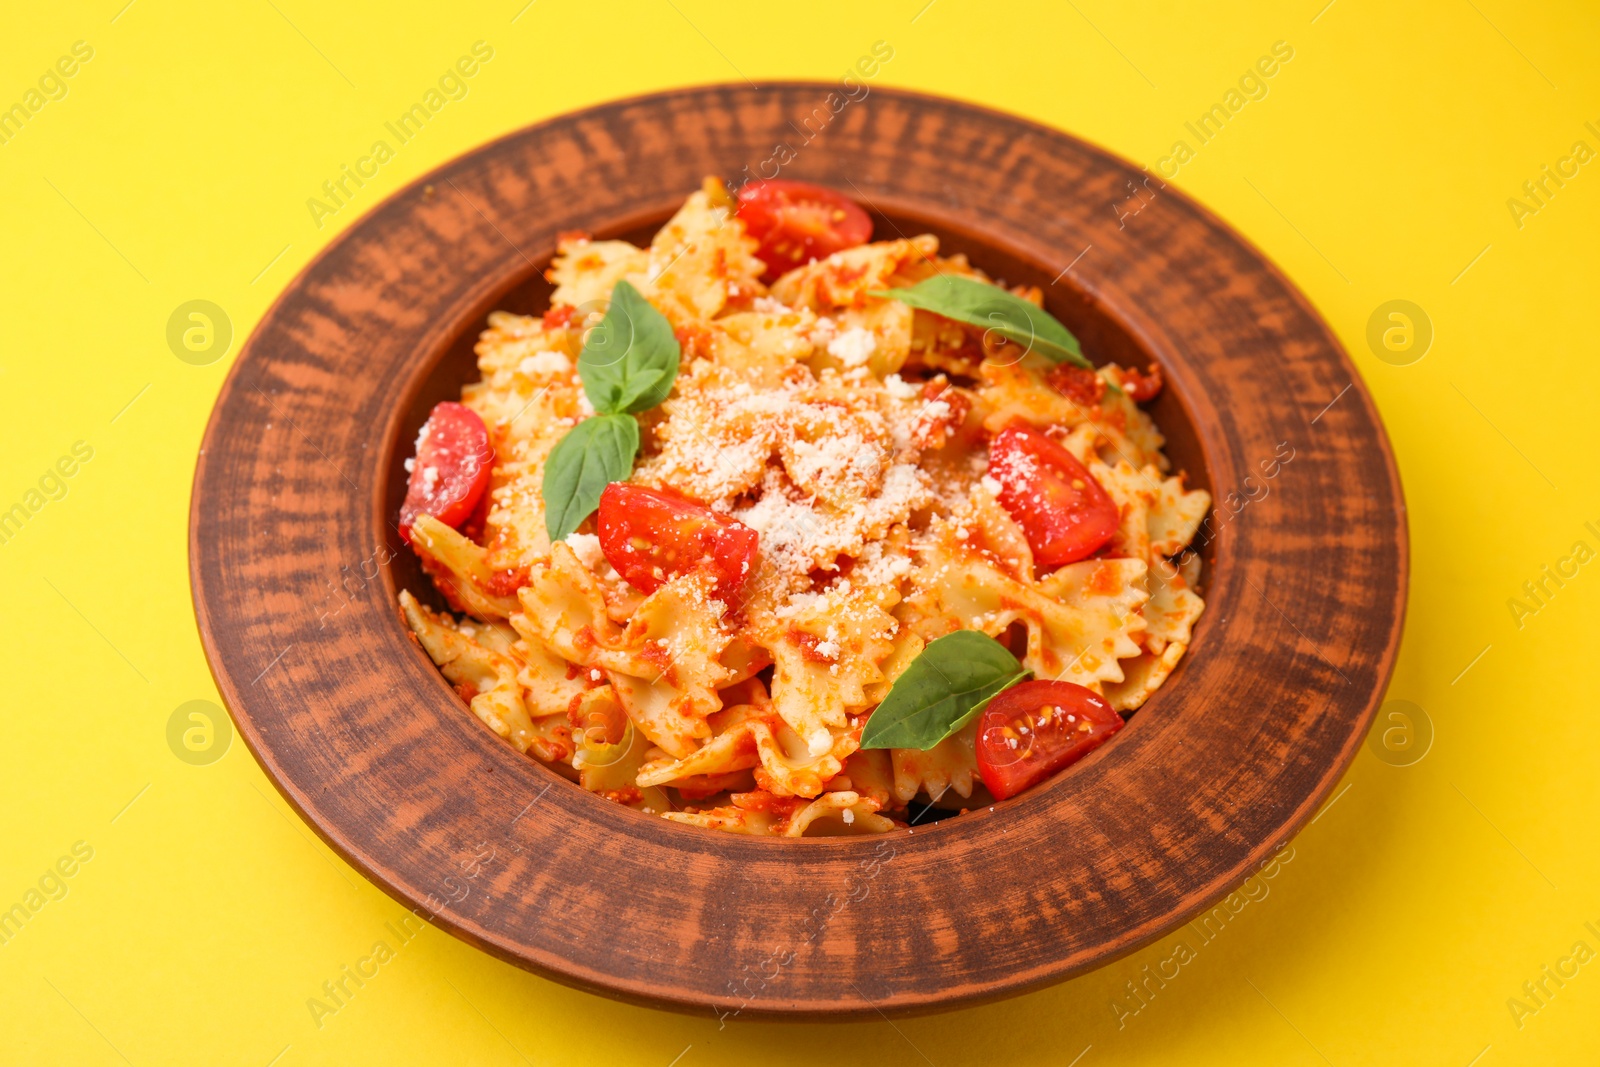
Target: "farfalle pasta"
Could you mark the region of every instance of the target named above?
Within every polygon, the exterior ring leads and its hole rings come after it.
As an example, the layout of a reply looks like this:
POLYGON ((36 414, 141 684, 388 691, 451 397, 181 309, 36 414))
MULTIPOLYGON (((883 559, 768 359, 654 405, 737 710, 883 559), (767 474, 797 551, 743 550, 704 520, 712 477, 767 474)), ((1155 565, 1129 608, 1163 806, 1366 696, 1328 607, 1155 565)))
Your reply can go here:
POLYGON ((1159 430, 1140 407, 1160 378, 1110 364, 1093 370, 1049 358, 1067 343, 1045 330, 1037 344, 892 295, 947 285, 954 296, 993 296, 1039 309, 1038 289, 1005 290, 928 235, 872 242, 837 195, 808 186, 733 195, 709 178, 646 247, 568 235, 547 274, 555 293, 540 317, 494 312, 476 347, 481 378, 431 418, 419 441, 401 527, 450 611, 437 611, 402 592, 405 622, 474 715, 511 746, 585 788, 642 812, 710 830, 780 836, 887 832, 932 807, 952 811, 990 803, 978 716, 917 748, 863 744, 867 723, 929 646, 963 630, 987 636, 1014 657, 1015 677, 1071 682, 1120 714, 1139 708, 1176 668, 1203 608, 1196 560, 1177 566, 1211 503, 1170 469, 1159 430), (625 294, 639 304, 628 331, 607 317, 625 294), (596 408, 596 379, 604 373, 612 399, 596 408), (1066 481, 1034 483, 1059 468, 1066 481))

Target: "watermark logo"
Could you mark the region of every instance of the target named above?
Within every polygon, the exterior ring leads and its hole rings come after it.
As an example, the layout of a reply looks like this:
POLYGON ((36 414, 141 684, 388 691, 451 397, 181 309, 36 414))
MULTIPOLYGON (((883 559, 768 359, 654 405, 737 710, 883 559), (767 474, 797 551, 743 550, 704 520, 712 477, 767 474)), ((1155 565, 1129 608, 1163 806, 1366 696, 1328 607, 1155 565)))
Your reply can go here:
POLYGON ((84 865, 95 857, 94 847, 80 839, 71 846, 70 854, 64 853, 40 875, 35 884, 30 886, 8 909, 0 902, 0 947, 8 945, 37 914, 50 903, 64 900, 70 891, 69 879, 75 876, 84 865))
POLYGON ((469 82, 495 55, 495 49, 482 39, 471 44, 470 54, 464 54, 442 72, 434 85, 430 85, 411 106, 383 126, 394 143, 381 137, 372 143, 367 154, 358 157, 351 163, 341 164, 338 174, 322 183, 319 195, 307 198, 306 205, 312 222, 319 230, 324 227, 326 218, 338 214, 356 198, 367 183, 377 178, 380 168, 396 157, 398 149, 411 142, 449 103, 464 100, 470 92, 469 82))
POLYGON ((84 40, 73 42, 69 54, 62 54, 52 67, 46 68, 37 80, 35 86, 30 86, 7 108, 0 102, 0 145, 9 144, 49 103, 65 99, 71 89, 68 80, 75 76, 83 66, 95 57, 94 48, 84 40))
POLYGON ((167 322, 166 337, 168 346, 175 356, 186 363, 196 366, 206 366, 222 358, 230 348, 233 335, 231 319, 220 306, 210 301, 198 299, 185 302, 174 309, 167 322))
POLYGON ((1164 576, 1171 578, 1170 569, 1182 565, 1218 537, 1224 528, 1243 513, 1248 506, 1266 499, 1272 491, 1271 484, 1296 457, 1298 450, 1286 439, 1277 445, 1272 456, 1261 459, 1256 464, 1261 476, 1259 481, 1254 474, 1244 477, 1239 488, 1218 495, 1210 513, 1205 516, 1195 537, 1173 562, 1167 563, 1164 576))
POLYGON ((1409 767, 1419 762, 1429 753, 1434 737, 1434 727, 1427 713, 1414 702, 1396 699, 1384 703, 1368 736, 1368 748, 1382 762, 1394 767, 1409 767))
MULTIPOLYGON (((1596 557, 1595 551, 1584 539, 1575 540, 1567 554, 1556 559, 1553 564, 1543 564, 1538 575, 1533 579, 1523 582, 1522 597, 1508 598, 1507 605, 1518 630, 1524 629, 1528 619, 1543 610, 1568 583, 1579 575, 1583 566, 1596 557)), ((1584 529, 1600 540, 1600 530, 1594 522, 1586 522, 1584 529)))
MULTIPOLYGON (((1580 139, 1573 142, 1567 155, 1557 158, 1554 164, 1542 164, 1538 174, 1523 183, 1519 194, 1507 199, 1506 206, 1517 231, 1523 229, 1527 218, 1537 214, 1571 181, 1577 177, 1585 165, 1596 157, 1595 151, 1588 142, 1580 139)), ((1600 130, 1593 121, 1584 123, 1586 128, 1593 136, 1600 137, 1600 130)))
POLYGON ((1381 361, 1394 366, 1406 366, 1421 360, 1430 349, 1434 334, 1430 317, 1420 306, 1409 300, 1395 299, 1379 305, 1369 317, 1366 333, 1369 348, 1381 361))
POLYGON ((1270 883, 1295 856, 1293 846, 1286 846, 1260 864, 1244 881, 1242 885, 1207 912, 1193 919, 1169 945, 1165 954, 1152 963, 1144 965, 1134 977, 1125 981, 1124 989, 1111 996, 1108 1006, 1120 1029, 1125 1029, 1130 1020, 1140 1015, 1167 986, 1176 979, 1199 958, 1201 950, 1218 938, 1248 905, 1264 901, 1271 892, 1270 883))
MULTIPOLYGON (((1182 138, 1175 140, 1168 154, 1161 157, 1154 164, 1155 169, 1168 178, 1175 178, 1183 166, 1197 157, 1198 151, 1218 137, 1229 123, 1237 121, 1240 113, 1250 102, 1264 100, 1270 92, 1269 82, 1295 57, 1295 50, 1287 41, 1279 40, 1271 45, 1270 54, 1263 54, 1237 78, 1236 87, 1230 86, 1221 97, 1193 121, 1185 122, 1184 127, 1195 143, 1182 138)), ((1138 211, 1126 212, 1119 209, 1117 213, 1120 220, 1138 211)))
POLYGON ((804 935, 795 947, 775 947, 756 963, 744 963, 739 974, 729 977, 726 988, 728 995, 743 997, 738 1007, 726 1012, 713 1009, 719 1020, 719 1030, 724 1029, 729 1018, 737 1017, 752 1000, 758 997, 798 959, 798 953, 807 945, 816 944, 836 916, 850 904, 865 901, 870 894, 873 883, 897 853, 892 841, 882 840, 875 844, 872 856, 858 861, 857 870, 852 873, 843 892, 828 894, 820 906, 813 908, 809 916, 802 920, 796 933, 804 935))
MULTIPOLYGON (((1582 968, 1596 958, 1596 953, 1586 941, 1580 939, 1573 944, 1570 953, 1542 966, 1536 977, 1524 982, 1519 995, 1507 999, 1506 1006, 1513 1022, 1518 1030, 1524 1029, 1528 1018, 1535 1016, 1552 1001, 1569 982, 1578 977, 1582 968)), ((1585 922, 1584 926, 1591 934, 1600 935, 1593 923, 1585 922)))
POLYGON ((833 123, 847 107, 866 98, 871 91, 867 81, 877 75, 883 66, 895 57, 895 49, 885 41, 880 40, 871 45, 870 53, 860 56, 855 65, 844 72, 838 89, 829 92, 825 98, 797 123, 793 119, 788 123, 798 137, 774 145, 772 153, 756 165, 754 175, 750 165, 744 166, 738 179, 732 182, 730 191, 735 194, 752 181, 774 179, 799 156, 801 151, 833 123))
POLYGON ((181 761, 196 766, 205 766, 216 762, 224 756, 231 746, 233 728, 227 713, 213 701, 198 699, 181 704, 169 717, 166 728, 167 745, 181 761))
POLYGON ((85 441, 80 440, 71 445, 70 454, 63 453, 51 467, 47 467, 38 479, 36 487, 31 485, 14 504, 7 508, 0 504, 0 545, 7 544, 16 537, 27 523, 51 502, 63 499, 69 493, 68 480, 78 473, 82 465, 94 458, 94 448, 85 441))
POLYGON ((336 618, 359 597, 378 576, 396 554, 385 545, 378 545, 373 552, 359 562, 353 570, 349 564, 341 566, 340 581, 336 586, 331 579, 326 579, 330 593, 324 596, 322 603, 328 608, 319 614, 318 629, 325 629, 329 619, 336 618))

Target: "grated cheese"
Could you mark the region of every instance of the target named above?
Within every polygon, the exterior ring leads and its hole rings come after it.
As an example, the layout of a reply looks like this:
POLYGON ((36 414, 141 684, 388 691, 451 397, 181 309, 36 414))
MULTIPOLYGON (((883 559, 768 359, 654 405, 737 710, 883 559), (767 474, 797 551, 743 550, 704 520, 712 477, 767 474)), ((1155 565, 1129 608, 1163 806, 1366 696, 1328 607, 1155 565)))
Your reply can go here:
POLYGON ((777 433, 793 403, 793 389, 758 391, 745 382, 728 387, 684 389, 664 406, 669 417, 655 429, 660 452, 640 463, 636 474, 639 481, 671 487, 720 510, 729 510, 732 499, 759 485, 768 460, 777 447, 777 433))
POLYGON ((564 541, 582 565, 591 572, 597 572, 605 560, 598 537, 594 534, 572 533, 564 541))
POLYGON ((572 364, 568 356, 560 352, 544 350, 523 358, 518 365, 519 372, 526 376, 568 373, 572 370, 572 364))
POLYGON ((787 619, 801 613, 824 607, 828 599, 820 594, 808 592, 798 592, 791 595, 789 599, 774 611, 775 616, 780 619, 787 619))
POLYGON ((898 373, 891 373, 884 380, 884 385, 889 394, 897 399, 914 399, 919 396, 921 391, 919 386, 913 383, 906 382, 898 373))
POLYGON ((877 338, 871 331, 861 327, 852 327, 831 340, 827 344, 827 351, 840 360, 848 367, 860 366, 866 363, 877 349, 877 338))
POLYGON ((763 558, 782 576, 802 579, 815 568, 832 569, 837 556, 860 557, 869 542, 882 538, 894 524, 905 522, 913 510, 929 505, 934 500, 925 475, 912 464, 900 463, 888 468, 880 493, 848 509, 815 506, 811 501, 792 499, 783 492, 782 475, 770 476, 767 490, 757 503, 733 514, 758 532, 763 558))

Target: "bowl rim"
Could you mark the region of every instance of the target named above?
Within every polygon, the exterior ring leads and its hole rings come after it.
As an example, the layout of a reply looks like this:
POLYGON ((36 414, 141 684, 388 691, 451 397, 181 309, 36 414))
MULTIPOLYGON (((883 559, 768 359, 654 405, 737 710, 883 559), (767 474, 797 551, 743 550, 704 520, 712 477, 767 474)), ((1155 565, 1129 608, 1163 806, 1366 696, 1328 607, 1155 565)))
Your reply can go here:
MULTIPOLYGON (((223 404, 238 391, 268 323, 274 322, 328 263, 357 242, 370 224, 440 181, 465 162, 488 157, 570 120, 695 99, 715 102, 717 93, 829 92, 836 83, 799 80, 771 80, 751 86, 733 83, 688 86, 607 101, 515 129, 441 162, 379 200, 324 244, 272 301, 229 368, 207 426, 194 475, 189 520, 190 573, 197 624, 211 672, 248 748, 290 806, 346 861, 403 905, 419 904, 417 887, 396 884, 392 873, 369 862, 356 843, 326 821, 316 801, 281 765, 250 714, 241 714, 244 698, 231 671, 207 595, 205 514, 223 404)), ((1316 784, 1279 823, 1278 833, 1257 842, 1238 863, 1195 890, 1186 909, 1120 932, 1114 943, 1088 963, 944 997, 834 1004, 741 1003, 735 1011, 746 1016, 909 1014, 953 1008, 1026 992, 1105 965, 1145 946, 1206 910, 1228 894, 1308 823, 1354 759, 1394 669, 1405 613, 1410 554, 1403 492, 1393 452, 1371 397, 1340 341, 1305 295, 1252 242, 1179 189, 1164 185, 1162 193, 1227 237, 1276 283, 1317 330, 1339 362, 1369 423, 1396 508, 1395 573, 1389 640, 1377 660, 1365 708, 1353 722, 1333 760, 1322 763, 1316 784)), ((505 960, 580 988, 652 1006, 695 1010, 730 1007, 732 1000, 696 993, 678 995, 647 979, 627 979, 564 966, 559 958, 538 958, 446 907, 427 909, 427 920, 505 960)), ((907 106, 956 110, 1030 128, 1043 140, 1067 143, 1131 172, 1140 168, 1098 145, 1018 115, 936 95, 875 85, 868 94, 907 106)), ((740 843, 792 855, 860 848, 875 838, 774 840, 755 838, 740 843)), ((437 345, 428 359, 416 359, 399 393, 410 395, 440 357, 437 345)), ((926 827, 925 835, 938 838, 942 826, 983 822, 988 815, 1016 819, 1017 813, 993 810, 926 827)), ((1164 347, 1126 317, 1118 321, 1151 350, 1164 347)), ((396 437, 386 431, 372 466, 382 467, 396 437)), ((1189 653, 1205 641, 1225 643, 1209 621, 1189 653)), ((1231 541, 1218 543, 1219 572, 1226 574, 1231 541)), ((670 833, 721 839, 696 828, 668 826, 670 833)), ((658 825, 664 822, 613 805, 622 816, 658 825)), ((450 690, 429 662, 427 666, 442 696, 450 690)), ((1105 746, 1082 764, 1086 765, 1116 748, 1105 746)), ((567 782, 587 803, 596 799, 567 782)), ((373 507, 381 509, 382 491, 378 486, 373 507)), ((385 574, 385 596, 395 579, 385 574)), ((1021 797, 1003 803, 1013 809, 1021 797)), ((398 404, 389 415, 400 418, 398 404)))

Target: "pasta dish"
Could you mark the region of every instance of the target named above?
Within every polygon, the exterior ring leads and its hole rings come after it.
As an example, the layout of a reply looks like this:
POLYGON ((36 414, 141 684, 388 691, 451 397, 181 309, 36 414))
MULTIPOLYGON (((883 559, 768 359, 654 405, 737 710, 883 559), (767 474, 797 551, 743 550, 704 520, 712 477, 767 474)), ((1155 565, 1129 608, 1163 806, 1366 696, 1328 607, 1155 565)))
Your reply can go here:
POLYGON ((449 611, 400 593, 410 631, 474 715, 505 742, 586 789, 645 813, 713 830, 792 837, 886 832, 927 816, 987 806, 1040 784, 1114 735, 1176 668, 1203 608, 1194 539, 1211 499, 1170 469, 1162 435, 1142 406, 1163 388, 1159 370, 1092 364, 1034 287, 1007 287, 924 235, 873 240, 873 219, 850 199, 818 186, 775 179, 731 191, 709 178, 646 246, 565 234, 547 276, 555 290, 543 315, 492 314, 476 348, 481 378, 433 410, 417 439, 398 525, 449 611))

